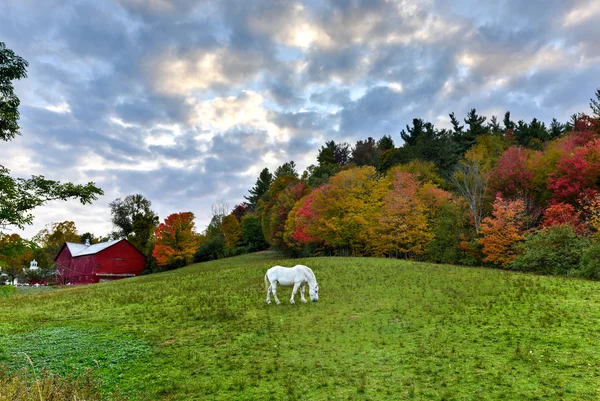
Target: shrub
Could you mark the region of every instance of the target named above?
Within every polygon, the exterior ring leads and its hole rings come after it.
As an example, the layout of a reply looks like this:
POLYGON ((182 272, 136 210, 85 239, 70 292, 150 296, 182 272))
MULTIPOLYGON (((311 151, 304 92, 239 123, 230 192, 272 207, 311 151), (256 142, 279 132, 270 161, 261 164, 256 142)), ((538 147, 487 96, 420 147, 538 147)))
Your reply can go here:
POLYGON ((600 244, 594 244, 585 250, 582 256, 581 261, 580 268, 576 275, 580 275, 578 276, 594 279, 600 279, 600 244))
POLYGON ((531 271, 546 274, 566 274, 575 272, 580 268, 581 256, 584 250, 589 247, 590 243, 588 239, 579 235, 575 232, 574 228, 568 225, 558 225, 553 227, 544 228, 526 238, 525 242, 519 245, 520 253, 511 264, 512 268, 523 271, 531 271))

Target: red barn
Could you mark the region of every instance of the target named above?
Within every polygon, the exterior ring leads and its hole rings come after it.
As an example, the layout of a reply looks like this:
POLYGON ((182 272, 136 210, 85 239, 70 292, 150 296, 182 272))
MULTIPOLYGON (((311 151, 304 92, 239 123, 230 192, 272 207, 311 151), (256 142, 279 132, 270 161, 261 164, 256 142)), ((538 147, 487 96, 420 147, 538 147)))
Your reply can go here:
POLYGON ((129 242, 125 239, 119 239, 90 245, 66 242, 55 259, 57 266, 57 284, 88 284, 120 279, 140 275, 146 265, 146 257, 129 242))

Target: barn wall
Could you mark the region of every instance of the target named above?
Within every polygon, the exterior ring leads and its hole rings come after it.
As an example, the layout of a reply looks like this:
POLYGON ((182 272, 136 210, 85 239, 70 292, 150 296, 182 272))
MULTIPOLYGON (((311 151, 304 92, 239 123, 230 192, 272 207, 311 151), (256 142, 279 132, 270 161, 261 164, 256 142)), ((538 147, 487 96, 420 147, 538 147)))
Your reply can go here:
POLYGON ((146 264, 146 258, 132 245, 126 241, 122 241, 102 251, 97 254, 97 263, 100 267, 96 268, 96 273, 109 274, 131 274, 140 275, 144 269, 146 264))
POLYGON ((73 275, 71 268, 72 256, 67 246, 64 246, 59 254, 56 259, 56 267, 59 274, 57 277, 57 282, 60 284, 64 284, 69 283, 73 275))
POLYGON ((86 255, 84 256, 75 257, 71 265, 73 270, 73 280, 74 278, 73 284, 87 284, 96 282, 94 274, 94 270, 96 266, 96 255, 86 255))

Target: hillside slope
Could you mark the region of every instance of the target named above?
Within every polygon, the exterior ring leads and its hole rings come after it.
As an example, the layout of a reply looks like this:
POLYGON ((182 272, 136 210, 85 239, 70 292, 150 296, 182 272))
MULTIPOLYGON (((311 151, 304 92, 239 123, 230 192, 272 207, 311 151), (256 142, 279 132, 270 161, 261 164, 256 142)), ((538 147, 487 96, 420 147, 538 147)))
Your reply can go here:
POLYGON ((88 367, 97 371, 108 391, 117 386, 125 393, 139 400, 242 399, 368 399, 487 400, 508 399, 599 399, 600 357, 598 350, 600 283, 567 278, 534 276, 495 270, 444 266, 374 258, 317 258, 281 261, 276 254, 265 252, 190 266, 179 270, 114 282, 0 299, 0 362, 15 368, 27 366, 26 352, 38 367, 46 366, 60 374, 79 373, 88 367), (320 303, 289 305, 290 288, 278 288, 282 306, 265 305, 264 273, 272 264, 291 265, 301 263, 313 268, 320 285, 320 303))

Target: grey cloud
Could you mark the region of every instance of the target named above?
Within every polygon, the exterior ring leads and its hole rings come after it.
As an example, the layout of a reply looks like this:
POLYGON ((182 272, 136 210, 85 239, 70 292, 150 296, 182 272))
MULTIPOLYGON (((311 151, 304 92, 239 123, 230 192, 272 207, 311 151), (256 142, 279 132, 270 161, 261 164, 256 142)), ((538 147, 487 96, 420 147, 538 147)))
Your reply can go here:
POLYGON ((311 94, 310 99, 312 102, 322 104, 340 106, 350 103, 350 91, 345 88, 341 89, 333 88, 332 89, 316 93, 311 94))

